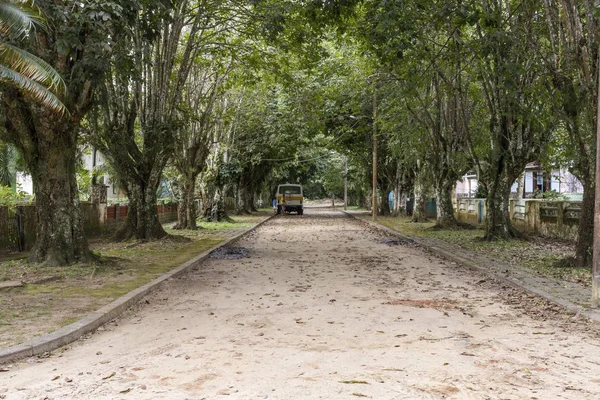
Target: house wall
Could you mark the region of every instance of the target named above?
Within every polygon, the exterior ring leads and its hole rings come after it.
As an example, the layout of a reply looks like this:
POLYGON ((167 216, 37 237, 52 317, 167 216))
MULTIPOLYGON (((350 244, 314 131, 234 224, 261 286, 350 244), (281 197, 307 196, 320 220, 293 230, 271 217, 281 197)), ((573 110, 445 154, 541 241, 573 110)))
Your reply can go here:
MULTIPOLYGON (((32 197, 34 195, 32 178, 29 174, 23 173, 17 173, 16 180, 22 191, 23 191, 32 197)), ((99 178, 100 182, 108 186, 107 197, 112 200, 124 197, 118 187, 115 187, 109 175, 104 175, 99 178)), ((90 171, 93 169, 93 154, 84 153, 82 157, 82 161, 86 169, 90 171)), ((99 166, 104 165, 105 159, 101 153, 97 152, 96 163, 99 166)))
POLYGON ((20 186, 20 190, 21 190, 26 193, 30 196, 33 196, 33 184, 31 175, 19 172, 16 176, 16 181, 18 186, 20 186))
POLYGON ((464 198, 473 197, 477 191, 478 187, 478 183, 477 179, 475 175, 464 175, 461 180, 457 181, 455 189, 456 197, 464 198))
POLYGON ((560 178, 560 193, 570 193, 583 194, 584 189, 582 184, 575 176, 568 171, 564 170, 560 178))
MULTIPOLYGON (((113 200, 125 197, 121 191, 108 174, 103 175, 98 177, 98 183, 100 183, 108 186, 107 194, 107 198, 113 200)), ((93 152, 89 152, 89 155, 87 152, 82 155, 82 160, 87 170, 92 171, 94 163, 93 162, 93 152)), ((105 165, 106 159, 103 154, 97 151, 96 154, 96 166, 99 167, 105 165)))
MULTIPOLYGON (((549 185, 548 190, 565 195, 572 200, 575 199, 580 200, 581 194, 583 194, 583 187, 580 181, 566 169, 555 169, 550 172, 549 179, 549 185), (570 195, 579 195, 577 196, 568 196, 570 195)), ((525 191, 525 197, 530 197, 534 194, 537 184, 537 171, 529 170, 524 172, 522 176, 512 185, 511 189, 512 197, 522 198, 525 191)), ((469 175, 468 182, 465 175, 462 180, 457 181, 455 190, 457 198, 467 198, 473 196, 476 193, 478 184, 476 176, 469 175), (470 183, 471 187, 471 196, 468 195, 468 189, 470 183)), ((548 181, 544 178, 544 185, 548 185, 548 181)))

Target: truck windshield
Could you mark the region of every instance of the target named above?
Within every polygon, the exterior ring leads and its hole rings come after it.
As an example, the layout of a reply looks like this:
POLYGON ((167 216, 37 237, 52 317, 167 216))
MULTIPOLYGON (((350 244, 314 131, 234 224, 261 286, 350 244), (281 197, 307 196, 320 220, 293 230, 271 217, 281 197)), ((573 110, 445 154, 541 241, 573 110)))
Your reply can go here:
POLYGON ((279 189, 280 194, 301 194, 301 187, 299 186, 280 186, 280 191, 279 189))

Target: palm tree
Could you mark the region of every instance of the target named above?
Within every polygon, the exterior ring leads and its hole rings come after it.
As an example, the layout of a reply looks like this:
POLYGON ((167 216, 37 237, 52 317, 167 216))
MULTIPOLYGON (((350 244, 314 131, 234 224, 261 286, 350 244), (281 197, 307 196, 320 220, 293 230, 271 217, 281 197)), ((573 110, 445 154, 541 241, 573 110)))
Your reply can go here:
POLYGON ((16 182, 15 181, 15 172, 16 168, 17 156, 15 148, 5 143, 0 142, 0 186, 14 186, 16 182))
POLYGON ((27 37, 35 26, 41 24, 42 20, 40 13, 32 1, 6 0, 0 0, 0 82, 17 88, 41 103, 61 113, 66 113, 66 108, 56 95, 65 90, 64 82, 58 73, 48 64, 40 58, 20 48, 8 43, 8 41, 18 41, 27 37))

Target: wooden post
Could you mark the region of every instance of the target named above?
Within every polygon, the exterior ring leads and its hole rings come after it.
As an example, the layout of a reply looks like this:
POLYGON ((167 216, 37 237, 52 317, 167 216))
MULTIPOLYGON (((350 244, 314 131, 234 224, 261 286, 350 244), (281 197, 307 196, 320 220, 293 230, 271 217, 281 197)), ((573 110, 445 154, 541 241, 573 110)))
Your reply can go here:
POLYGON ((594 229, 593 252, 592 292, 592 307, 596 308, 600 307, 600 69, 599 67, 598 84, 597 122, 596 141, 596 164, 595 187, 594 229))
POLYGON ((372 186, 373 190, 372 199, 372 218, 374 222, 377 217, 377 126, 376 122, 377 114, 377 105, 376 90, 374 87, 373 94, 372 104, 373 108, 373 113, 372 132, 373 136, 372 140, 373 148, 373 173, 372 186))

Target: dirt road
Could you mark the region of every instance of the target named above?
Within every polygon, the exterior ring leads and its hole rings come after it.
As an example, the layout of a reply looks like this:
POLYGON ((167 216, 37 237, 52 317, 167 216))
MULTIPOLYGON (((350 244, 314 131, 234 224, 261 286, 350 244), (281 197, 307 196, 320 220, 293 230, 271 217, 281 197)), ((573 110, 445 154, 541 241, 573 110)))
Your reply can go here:
POLYGON ((541 300, 507 288, 456 265, 439 260, 411 244, 400 243, 332 210, 310 208, 303 217, 291 216, 277 217, 235 245, 249 250, 248 256, 240 259, 210 259, 188 275, 170 282, 114 324, 46 359, 32 359, 12 366, 8 372, 0 372, 0 399, 351 399, 361 397, 377 399, 600 399, 600 345, 597 328, 554 311, 541 300))

